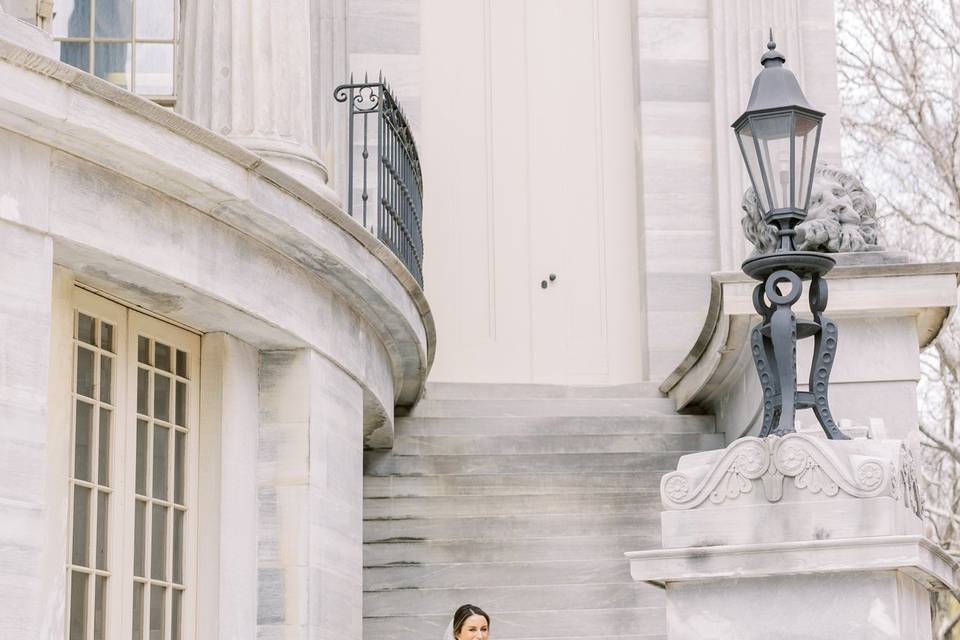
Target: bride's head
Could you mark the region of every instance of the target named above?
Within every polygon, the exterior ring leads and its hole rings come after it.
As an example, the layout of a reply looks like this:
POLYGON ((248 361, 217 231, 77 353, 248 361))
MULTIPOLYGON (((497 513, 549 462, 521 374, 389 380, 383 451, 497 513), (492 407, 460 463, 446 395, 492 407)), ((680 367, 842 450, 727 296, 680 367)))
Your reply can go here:
POLYGON ((488 640, 489 636, 490 618, 484 611, 475 605, 465 604, 458 608, 453 617, 453 638, 456 640, 488 640))

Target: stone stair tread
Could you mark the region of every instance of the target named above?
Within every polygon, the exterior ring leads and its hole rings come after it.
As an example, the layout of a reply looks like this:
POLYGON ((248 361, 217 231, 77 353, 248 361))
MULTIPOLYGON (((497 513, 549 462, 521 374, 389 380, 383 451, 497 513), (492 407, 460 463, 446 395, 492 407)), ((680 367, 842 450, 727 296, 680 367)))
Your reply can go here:
POLYGON ((675 469, 680 456, 694 452, 692 450, 662 452, 596 453, 505 454, 494 456, 469 456, 436 454, 405 456, 367 450, 364 455, 365 472, 369 475, 410 475, 427 474, 434 475, 470 473, 475 474, 490 474, 523 472, 572 473, 599 471, 660 471, 665 472, 675 469))
POLYGON ((658 490, 662 471, 640 471, 618 472, 595 471, 580 474, 558 473, 462 474, 426 474, 415 476, 388 475, 382 476, 365 476, 364 481, 364 497, 466 496, 471 495, 498 496, 524 494, 529 494, 537 490, 545 494, 582 493, 588 491, 592 493, 658 490))
POLYGON ((430 382, 426 384, 424 397, 431 399, 498 398, 542 398, 575 397, 607 398, 614 397, 649 397, 660 398, 665 396, 660 390, 658 382, 646 382, 615 385, 569 385, 526 383, 458 383, 430 382))
POLYGON ((398 540, 442 539, 502 539, 543 537, 544 531, 550 531, 556 537, 563 537, 591 535, 613 528, 650 527, 659 527, 659 514, 655 513, 592 515, 588 517, 580 515, 505 515, 493 517, 467 518, 462 517, 442 518, 402 518, 386 520, 364 520, 364 542, 388 542, 398 540))
POLYGON ((364 571, 364 588, 396 588, 416 586, 526 586, 574 584, 607 583, 618 580, 625 584, 632 582, 629 564, 624 557, 585 560, 561 560, 484 563, 477 565, 454 563, 423 565, 403 565, 366 567, 364 571))
POLYGON ((574 557, 581 559, 622 558, 625 551, 637 551, 656 547, 659 542, 658 531, 630 532, 604 532, 596 535, 541 538, 498 539, 494 540, 470 538, 454 540, 426 540, 383 542, 369 542, 365 545, 363 558, 365 566, 395 566, 399 563, 434 564, 458 563, 471 565, 479 563, 564 560, 574 557))
POLYGON ((495 399, 422 399, 407 415, 413 417, 423 417, 436 416, 440 417, 555 416, 640 416, 671 415, 675 413, 675 404, 670 398, 546 398, 542 399, 514 398, 499 398, 495 399))
POLYGON ((397 435, 475 435, 480 434, 490 436, 507 435, 622 434, 658 433, 662 434, 685 433, 715 433, 715 421, 714 416, 669 414, 655 413, 630 416, 515 416, 463 417, 396 417, 396 431, 397 435))
POLYGON ((723 447, 723 434, 608 434, 516 436, 506 435, 489 436, 479 435, 398 435, 392 451, 393 455, 510 455, 552 453, 652 453, 678 450, 703 449, 718 449, 723 447))
POLYGON ((491 496, 389 497, 367 498, 364 507, 364 519, 401 517, 460 516, 496 515, 502 512, 521 513, 531 515, 628 512, 640 509, 657 509, 661 502, 659 490, 651 486, 647 489, 629 492, 546 494, 518 494, 507 496, 491 496))
POLYGON ((597 602, 602 602, 607 606, 614 608, 634 606, 663 606, 665 599, 663 590, 647 584, 634 582, 627 584, 617 582, 567 585, 539 585, 535 587, 515 586, 475 587, 427 587, 416 589, 384 589, 364 592, 364 610, 368 615, 380 617, 397 615, 422 614, 448 615, 464 602, 483 603, 493 611, 503 612, 564 609, 571 610, 590 608, 597 602))
MULTIPOLYGON (((653 634, 664 635, 666 628, 665 615, 661 607, 635 608, 610 609, 549 610, 530 612, 505 612, 487 611, 491 616, 491 635, 495 633, 497 639, 508 638, 526 639, 540 637, 563 638, 616 636, 624 631, 635 633, 638 625, 653 634)), ((439 638, 444 628, 449 622, 449 615, 415 615, 411 616, 393 616, 389 618, 368 618, 364 620, 364 632, 375 638, 439 638), (385 634, 399 633, 393 636, 385 634)))

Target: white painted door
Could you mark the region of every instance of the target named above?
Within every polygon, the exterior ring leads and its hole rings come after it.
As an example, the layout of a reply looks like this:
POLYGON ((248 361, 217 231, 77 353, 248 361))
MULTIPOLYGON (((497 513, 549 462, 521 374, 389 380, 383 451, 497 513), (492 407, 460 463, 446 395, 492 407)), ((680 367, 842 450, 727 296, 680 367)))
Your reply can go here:
POLYGON ((643 379, 642 329, 633 126, 631 19, 630 0, 423 0, 423 155, 425 180, 426 290, 438 324, 438 349, 432 380, 587 383, 599 384, 643 379))

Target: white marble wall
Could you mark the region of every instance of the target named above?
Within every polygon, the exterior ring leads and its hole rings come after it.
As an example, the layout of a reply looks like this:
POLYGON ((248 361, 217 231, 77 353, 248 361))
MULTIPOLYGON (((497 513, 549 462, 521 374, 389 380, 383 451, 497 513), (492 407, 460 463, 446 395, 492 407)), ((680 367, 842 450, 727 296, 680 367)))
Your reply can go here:
MULTIPOLYGON (((0 210, 0 304, 0 467, 0 603, 0 638, 38 638, 41 629, 48 629, 45 622, 51 600, 44 572, 48 554, 61 550, 47 548, 48 541, 54 537, 49 530, 46 489, 47 449, 48 370, 50 365, 52 255, 54 246, 48 237, 9 221, 10 207, 0 210)), ((9 185, 5 175, 0 181, 0 204, 9 185)))
POLYGON ((260 444, 257 470, 259 517, 257 635, 261 640, 327 637, 348 640, 360 640, 362 608, 362 400, 360 387, 331 363, 310 350, 262 352, 260 362, 260 444))

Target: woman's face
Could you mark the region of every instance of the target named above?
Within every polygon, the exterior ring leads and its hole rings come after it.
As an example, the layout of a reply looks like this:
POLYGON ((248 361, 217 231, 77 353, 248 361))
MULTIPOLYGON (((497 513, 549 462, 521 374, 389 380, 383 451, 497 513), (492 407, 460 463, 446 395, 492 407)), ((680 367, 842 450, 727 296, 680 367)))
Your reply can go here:
POLYGON ((456 637, 457 640, 488 640, 489 636, 488 625, 487 621, 483 616, 477 615, 472 615, 465 621, 456 637))

